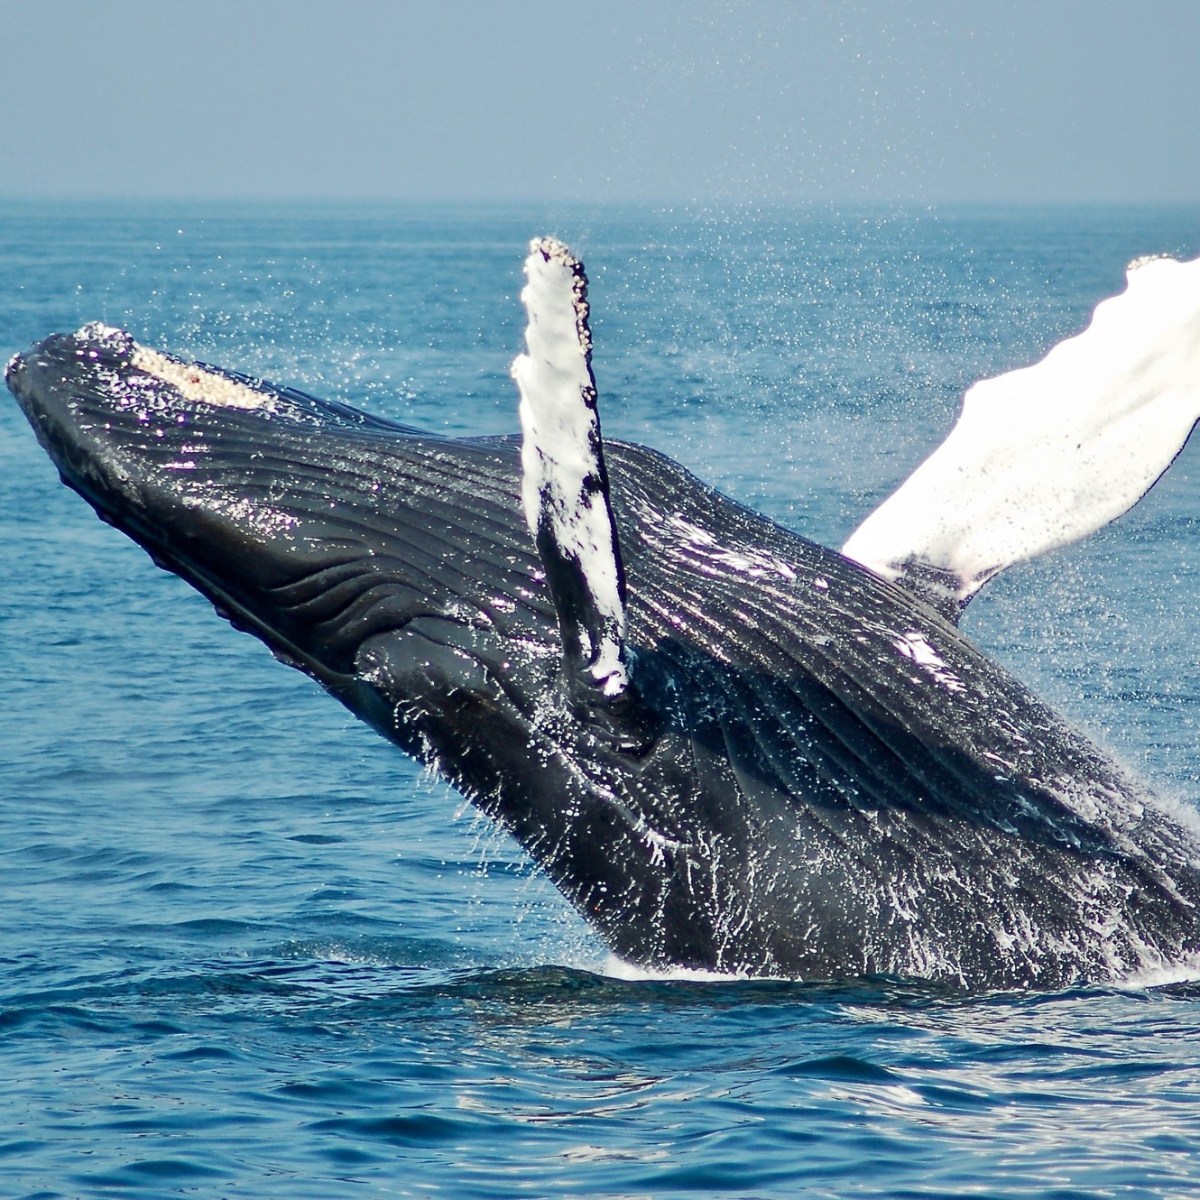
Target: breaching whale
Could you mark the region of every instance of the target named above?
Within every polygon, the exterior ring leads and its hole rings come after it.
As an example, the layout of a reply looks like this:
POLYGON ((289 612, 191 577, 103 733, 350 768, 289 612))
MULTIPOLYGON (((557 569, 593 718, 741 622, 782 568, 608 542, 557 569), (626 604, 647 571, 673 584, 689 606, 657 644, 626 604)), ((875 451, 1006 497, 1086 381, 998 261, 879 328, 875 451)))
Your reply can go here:
POLYGON ((584 269, 559 242, 538 240, 526 260, 527 347, 512 368, 521 396, 522 437, 446 439, 234 372, 179 360, 102 324, 51 337, 10 362, 6 380, 67 484, 155 559, 406 751, 436 768, 482 811, 505 826, 618 955, 636 965, 812 979, 878 974, 925 978, 971 989, 1057 987, 1174 966, 1200 953, 1200 833, 959 634, 953 619, 978 586, 1014 561, 1081 536, 1135 503, 1182 446, 1196 418, 1200 323, 1197 263, 1143 263, 1087 329, 1034 368, 976 386, 948 442, 836 552, 813 543, 729 500, 656 451, 600 438, 584 269), (1043 459, 1010 435, 1024 404, 1040 409, 1066 403, 1043 459))

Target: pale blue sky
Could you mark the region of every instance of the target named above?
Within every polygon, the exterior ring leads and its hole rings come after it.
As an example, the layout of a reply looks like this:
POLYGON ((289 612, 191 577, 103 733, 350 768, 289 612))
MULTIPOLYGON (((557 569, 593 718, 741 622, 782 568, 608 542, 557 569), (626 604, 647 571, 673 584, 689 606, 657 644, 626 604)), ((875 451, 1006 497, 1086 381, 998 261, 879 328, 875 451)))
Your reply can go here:
POLYGON ((1200 201, 1200 0, 845 0, 780 0, 428 1, 340 0, 4 0, 0 15, 5 53, 0 78, 0 196, 62 196, 504 200, 679 200, 720 204, 804 201, 1200 201))

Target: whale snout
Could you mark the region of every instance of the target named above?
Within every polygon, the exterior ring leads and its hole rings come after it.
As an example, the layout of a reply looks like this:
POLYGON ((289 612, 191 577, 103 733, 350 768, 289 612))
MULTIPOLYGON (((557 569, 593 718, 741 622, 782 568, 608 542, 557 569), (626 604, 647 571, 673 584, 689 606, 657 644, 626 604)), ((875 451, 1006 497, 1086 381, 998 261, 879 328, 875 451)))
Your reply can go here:
POLYGON ((29 421, 40 441, 61 471, 66 466, 61 457, 78 441, 79 425, 73 402, 76 390, 70 384, 78 374, 85 350, 74 334, 54 334, 26 353, 14 355, 7 364, 5 375, 6 384, 29 421))
POLYGON ((539 597, 532 548, 523 537, 498 545, 491 534, 518 502, 516 448, 481 444, 451 465, 445 461, 445 441, 298 392, 144 348, 126 332, 97 324, 49 338, 8 363, 7 383, 61 475, 100 515, 142 545, 158 564, 185 577, 237 624, 259 633, 277 653, 323 680, 355 675, 364 643, 406 628, 418 617, 482 631, 515 624, 530 645, 552 636, 548 602, 539 597), (463 503, 465 494, 491 495, 479 514, 463 503), (476 557, 457 551, 448 562, 449 546, 471 547, 476 557))
POLYGON ((260 439, 248 422, 239 430, 228 422, 219 432, 213 419, 216 409, 187 393, 183 364, 157 356, 166 367, 173 363, 180 380, 166 379, 149 355, 127 332, 95 323, 72 334, 57 334, 8 362, 6 382, 65 482, 85 498, 103 519, 123 529, 165 566, 217 564, 228 574, 243 557, 261 578, 270 578, 269 557, 258 552, 269 537, 295 522, 287 513, 255 509, 245 464, 248 446, 260 439))

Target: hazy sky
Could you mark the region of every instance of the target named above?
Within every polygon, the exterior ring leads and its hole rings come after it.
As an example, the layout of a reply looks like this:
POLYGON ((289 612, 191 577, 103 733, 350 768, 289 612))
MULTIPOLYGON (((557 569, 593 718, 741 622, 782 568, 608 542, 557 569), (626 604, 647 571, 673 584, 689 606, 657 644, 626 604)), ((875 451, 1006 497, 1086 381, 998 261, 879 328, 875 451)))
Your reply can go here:
POLYGON ((38 196, 677 200, 748 203, 799 200, 1200 201, 1200 0, 761 0, 422 0, 0 0, 0 196, 38 196))

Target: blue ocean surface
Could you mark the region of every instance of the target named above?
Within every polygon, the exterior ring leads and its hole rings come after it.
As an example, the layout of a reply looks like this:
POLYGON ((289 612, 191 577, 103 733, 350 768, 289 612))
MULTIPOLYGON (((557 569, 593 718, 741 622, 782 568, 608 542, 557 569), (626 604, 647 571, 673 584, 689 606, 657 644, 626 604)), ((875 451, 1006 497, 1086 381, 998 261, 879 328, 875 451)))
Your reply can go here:
MULTIPOLYGON (((441 784, 245 636, 62 488, 14 403, 0 407, 0 1197, 386 1197, 1155 1197, 1200 1194, 1200 985, 1180 978, 1046 994, 962 995, 910 980, 774 981, 628 978, 518 849, 441 784)), ((0 205, 0 344, 7 354, 93 319, 127 327, 145 344, 253 373, 449 434, 496 433, 516 428, 516 395, 507 370, 521 343, 521 263, 529 237, 549 231, 569 241, 589 266, 598 383, 605 434, 655 445, 731 495, 832 546, 940 440, 972 380, 1034 361, 1123 286, 1125 264, 1144 253, 1200 254, 1200 210, 1088 209, 965 211, 53 206, 0 205)), ((1139 509, 1085 543, 1008 572, 972 603, 967 634, 1176 803, 1200 804, 1200 538, 1200 451, 1189 448, 1139 509)))

